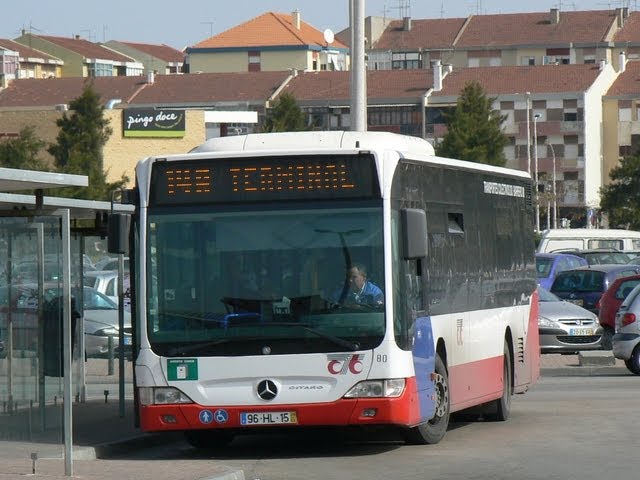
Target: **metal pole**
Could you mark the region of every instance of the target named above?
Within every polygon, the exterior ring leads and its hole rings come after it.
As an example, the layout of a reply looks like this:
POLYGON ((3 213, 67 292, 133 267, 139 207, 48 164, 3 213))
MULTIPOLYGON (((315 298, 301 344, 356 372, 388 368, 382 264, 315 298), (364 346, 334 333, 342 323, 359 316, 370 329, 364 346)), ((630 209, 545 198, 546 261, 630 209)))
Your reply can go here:
POLYGON ((557 226, 557 203, 556 180, 556 158, 553 146, 551 143, 547 143, 550 147, 552 154, 552 158, 553 162, 552 166, 553 170, 552 175, 552 184, 553 206, 553 229, 559 228, 557 226))
POLYGON ((527 144, 527 171, 530 176, 531 174, 531 143, 530 120, 530 92, 526 92, 526 114, 527 144))
POLYGON ((534 176, 535 198, 536 232, 540 232, 540 217, 539 202, 538 179, 538 162, 537 139, 537 122, 540 115, 535 113, 534 118, 534 176))
POLYGON ((71 351, 72 337, 70 277, 70 213, 68 209, 64 209, 59 211, 62 221, 62 256, 63 278, 62 284, 63 298, 63 372, 64 376, 63 389, 63 412, 64 434, 64 456, 65 476, 73 476, 73 461, 72 438, 73 425, 72 416, 72 358, 71 351))
POLYGON ((351 47, 352 57, 350 115, 351 113, 351 130, 363 132, 367 130, 366 109, 366 77, 364 57, 365 57, 364 40, 364 22, 365 0, 352 0, 353 6, 353 21, 351 27, 353 34, 353 43, 351 47))

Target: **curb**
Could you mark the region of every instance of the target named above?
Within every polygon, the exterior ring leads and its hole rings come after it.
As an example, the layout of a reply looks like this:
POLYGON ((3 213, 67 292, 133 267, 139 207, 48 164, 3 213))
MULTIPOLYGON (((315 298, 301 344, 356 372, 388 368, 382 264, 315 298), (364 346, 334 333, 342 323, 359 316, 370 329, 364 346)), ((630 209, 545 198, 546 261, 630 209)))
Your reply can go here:
POLYGON ((624 367, 614 366, 575 366, 573 367, 541 368, 540 372, 542 376, 556 377, 567 376, 578 376, 582 377, 591 376, 623 376, 634 375, 624 367))

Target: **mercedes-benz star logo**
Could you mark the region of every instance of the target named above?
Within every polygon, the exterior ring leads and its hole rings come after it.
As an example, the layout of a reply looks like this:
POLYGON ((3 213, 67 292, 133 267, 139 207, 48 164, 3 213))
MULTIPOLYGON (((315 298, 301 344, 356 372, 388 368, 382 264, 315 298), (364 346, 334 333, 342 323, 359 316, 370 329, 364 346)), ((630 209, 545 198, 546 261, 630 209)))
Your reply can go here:
POLYGON ((260 398, 264 400, 271 400, 275 398, 278 392, 276 384, 270 380, 263 380, 258 384, 257 389, 257 393, 260 398))

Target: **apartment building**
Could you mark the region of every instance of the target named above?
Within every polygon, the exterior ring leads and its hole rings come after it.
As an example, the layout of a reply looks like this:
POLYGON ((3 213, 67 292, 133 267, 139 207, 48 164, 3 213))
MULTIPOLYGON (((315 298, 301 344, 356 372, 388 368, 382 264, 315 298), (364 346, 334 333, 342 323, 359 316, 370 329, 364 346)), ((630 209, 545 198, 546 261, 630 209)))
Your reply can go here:
POLYGON ((428 68, 433 61, 437 60, 444 64, 451 64, 454 68, 488 66, 500 66, 589 63, 596 63, 603 60, 617 68, 617 61, 620 50, 628 47, 628 36, 637 39, 640 12, 631 12, 626 8, 611 10, 579 11, 563 11, 553 8, 548 12, 482 15, 473 15, 467 18, 433 19, 418 19, 406 18, 391 22, 378 39, 371 39, 371 47, 368 51, 368 69, 428 68))
POLYGON ((141 62, 103 46, 82 38, 78 35, 71 37, 62 37, 46 35, 35 35, 31 33, 24 32, 21 36, 15 39, 15 42, 46 53, 63 61, 60 70, 60 77, 92 77, 115 76, 136 76, 144 73, 143 66, 141 62))
POLYGON ((189 72, 244 72, 297 70, 302 71, 347 70, 349 66, 348 48, 331 33, 319 30, 302 20, 300 12, 296 11, 291 14, 268 12, 210 38, 204 40, 186 49, 189 72))
POLYGON ((62 60, 48 54, 18 43, 8 39, 0 39, 0 88, 6 87, 10 81, 20 78, 52 78, 59 77, 61 72, 61 68, 64 63, 62 60))
POLYGON ((181 51, 164 44, 159 45, 125 41, 110 40, 104 43, 106 47, 135 59, 143 65, 144 72, 153 72, 159 74, 178 74, 185 73, 185 54, 181 51))

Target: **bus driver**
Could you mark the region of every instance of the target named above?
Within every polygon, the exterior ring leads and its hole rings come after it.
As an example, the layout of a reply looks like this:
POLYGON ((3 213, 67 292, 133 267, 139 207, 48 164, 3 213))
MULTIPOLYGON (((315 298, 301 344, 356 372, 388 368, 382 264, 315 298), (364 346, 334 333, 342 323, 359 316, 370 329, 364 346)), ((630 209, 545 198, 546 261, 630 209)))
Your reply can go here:
POLYGON ((381 289, 372 282, 367 279, 367 271, 365 266, 360 263, 353 263, 347 272, 348 288, 346 292, 342 289, 334 292, 333 299, 336 304, 363 304, 375 306, 376 305, 383 305, 384 301, 384 295, 381 289))

